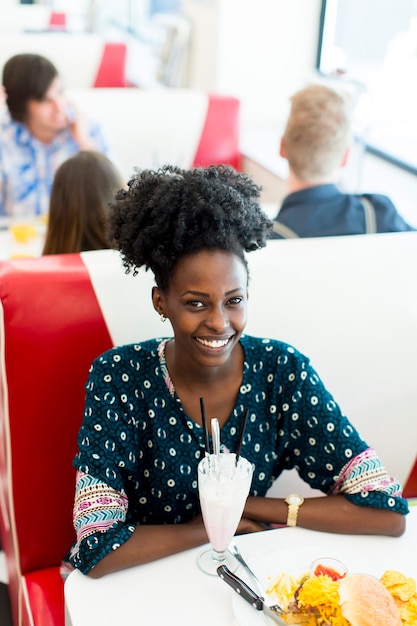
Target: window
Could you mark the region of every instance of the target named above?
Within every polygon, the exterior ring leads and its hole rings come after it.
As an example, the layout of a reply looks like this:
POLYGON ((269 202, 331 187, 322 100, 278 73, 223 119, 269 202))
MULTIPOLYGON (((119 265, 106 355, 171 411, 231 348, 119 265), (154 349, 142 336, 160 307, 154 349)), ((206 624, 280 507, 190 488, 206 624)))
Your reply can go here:
POLYGON ((357 115, 361 121, 367 149, 417 174, 417 0, 323 0, 317 66, 320 73, 356 85, 358 94, 357 115))

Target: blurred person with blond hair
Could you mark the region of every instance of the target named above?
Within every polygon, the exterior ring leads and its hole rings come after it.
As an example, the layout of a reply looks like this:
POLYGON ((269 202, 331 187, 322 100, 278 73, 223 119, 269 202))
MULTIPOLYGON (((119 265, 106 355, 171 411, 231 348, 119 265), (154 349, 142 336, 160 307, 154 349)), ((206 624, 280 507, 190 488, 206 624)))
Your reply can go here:
POLYGON ((403 219, 390 199, 382 194, 345 194, 336 186, 341 169, 347 164, 351 139, 351 107, 347 96, 324 85, 310 84, 294 94, 291 99, 291 109, 280 145, 280 155, 288 160, 289 172, 287 183, 287 194, 275 219, 271 238, 315 237, 405 231, 416 230, 403 219))
POLYGON ((55 65, 49 59, 37 54, 24 53, 12 56, 3 67, 1 98, 3 102, 0 108, 0 216, 42 215, 47 213, 54 174, 60 164, 80 150, 95 150, 109 155, 108 145, 99 124, 83 115, 69 100, 55 65))
POLYGON ((52 189, 47 230, 43 251, 44 255, 52 254, 75 253, 90 250, 105 249, 111 247, 108 234, 108 223, 109 205, 113 200, 117 191, 125 187, 123 179, 113 164, 105 155, 92 151, 81 151, 60 165, 56 173, 52 189))

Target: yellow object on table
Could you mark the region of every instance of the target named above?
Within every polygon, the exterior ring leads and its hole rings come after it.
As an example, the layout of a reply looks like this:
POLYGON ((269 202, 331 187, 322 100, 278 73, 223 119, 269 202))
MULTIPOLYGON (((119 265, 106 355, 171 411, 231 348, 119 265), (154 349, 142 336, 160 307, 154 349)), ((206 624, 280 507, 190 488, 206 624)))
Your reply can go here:
POLYGON ((30 224, 20 223, 10 225, 9 229, 17 243, 28 243, 32 239, 38 237, 38 230, 34 225, 30 224))

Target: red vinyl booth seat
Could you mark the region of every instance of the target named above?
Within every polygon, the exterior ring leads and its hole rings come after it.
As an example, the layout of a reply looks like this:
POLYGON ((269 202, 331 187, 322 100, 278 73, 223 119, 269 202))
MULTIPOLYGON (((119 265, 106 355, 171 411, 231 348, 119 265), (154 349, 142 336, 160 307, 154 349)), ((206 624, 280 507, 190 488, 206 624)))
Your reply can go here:
POLYGON ((13 621, 15 626, 64 626, 63 584, 59 572, 60 562, 74 540, 72 524, 72 505, 74 493, 74 471, 71 464, 76 450, 76 439, 82 416, 84 400, 84 385, 91 361, 112 344, 85 267, 79 255, 16 260, 0 264, 0 325, 1 384, 0 391, 0 442, 1 536, 7 564, 13 621))
POLYGON ((64 625, 64 590, 63 581, 58 567, 55 567, 43 569, 26 574, 23 579, 23 591, 26 601, 23 606, 24 614, 22 624, 31 623, 35 626, 55 626, 64 625))

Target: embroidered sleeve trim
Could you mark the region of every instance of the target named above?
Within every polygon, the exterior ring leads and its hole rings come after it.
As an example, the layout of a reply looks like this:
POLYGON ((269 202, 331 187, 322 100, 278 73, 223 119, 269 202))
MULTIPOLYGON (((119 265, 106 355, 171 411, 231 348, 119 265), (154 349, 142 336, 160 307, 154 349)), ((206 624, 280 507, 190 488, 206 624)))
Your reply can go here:
POLYGON ((79 545, 83 539, 97 532, 105 532, 117 523, 125 521, 128 508, 128 499, 125 493, 117 491, 105 483, 89 475, 82 472, 77 472, 76 491, 73 514, 74 527, 77 535, 77 541, 79 545))
POLYGON ((377 454, 373 448, 369 448, 364 451, 352 459, 349 463, 345 465, 337 479, 335 484, 330 493, 331 494, 354 494, 373 491, 378 491, 385 492, 388 496, 397 497, 401 497, 402 491, 400 483, 394 478, 389 475, 377 454))

